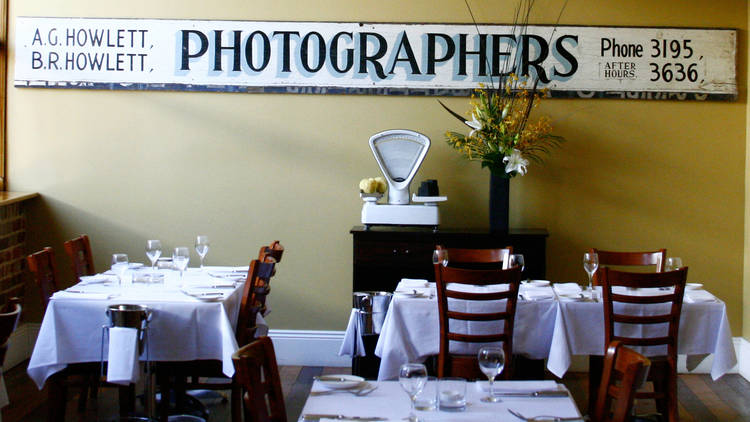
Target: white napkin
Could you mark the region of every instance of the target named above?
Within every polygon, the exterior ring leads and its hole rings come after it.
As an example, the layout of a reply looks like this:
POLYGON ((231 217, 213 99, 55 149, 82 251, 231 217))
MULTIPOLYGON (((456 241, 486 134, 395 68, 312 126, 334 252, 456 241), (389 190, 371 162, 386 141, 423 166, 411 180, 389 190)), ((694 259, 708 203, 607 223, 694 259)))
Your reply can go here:
POLYGON ((691 303, 711 302, 716 300, 716 297, 712 295, 712 294, 705 290, 690 290, 685 292, 684 297, 684 302, 691 303))
POLYGON ((109 328, 109 349, 108 360, 107 381, 113 383, 124 385, 137 382, 139 375, 138 348, 138 332, 136 328, 116 327, 109 328))
POLYGON ((402 278, 398 286, 399 288, 403 287, 403 288, 426 287, 430 286, 429 285, 428 281, 424 279, 418 279, 402 278))
POLYGON ((581 292, 582 290, 580 285, 576 283, 555 283, 553 287, 559 293, 567 293, 576 294, 581 292))
POLYGON ((241 277, 229 278, 222 278, 212 277, 209 285, 212 287, 234 287, 236 282, 237 281, 246 279, 246 275, 241 277))
MULTIPOLYGON (((558 390, 558 384, 553 380, 547 380, 543 381, 496 381, 492 390, 496 393, 532 393, 538 391, 558 390)), ((477 390, 485 392, 489 392, 489 384, 487 381, 475 382, 477 390)))
POLYGON ((98 284, 110 282, 116 282, 117 278, 112 276, 108 276, 103 274, 98 274, 90 276, 80 276, 80 284, 83 285, 94 284, 98 284))
POLYGON ((421 297, 430 297, 431 293, 431 288, 413 288, 403 287, 399 286, 394 292, 396 294, 417 295, 421 297))
POLYGON ((532 301, 539 300, 550 299, 554 298, 554 294, 551 288, 522 288, 519 294, 521 296, 526 300, 532 301))
POLYGON ((63 291, 65 290, 55 292, 52 297, 54 299, 77 299, 100 300, 106 300, 111 298, 115 296, 115 294, 107 293, 102 293, 77 291, 63 291))
POLYGON ((355 356, 355 348, 356 350, 356 356, 364 356, 366 355, 363 341, 361 336, 357 329, 357 309, 351 309, 350 317, 343 341, 338 354, 340 356, 355 356))

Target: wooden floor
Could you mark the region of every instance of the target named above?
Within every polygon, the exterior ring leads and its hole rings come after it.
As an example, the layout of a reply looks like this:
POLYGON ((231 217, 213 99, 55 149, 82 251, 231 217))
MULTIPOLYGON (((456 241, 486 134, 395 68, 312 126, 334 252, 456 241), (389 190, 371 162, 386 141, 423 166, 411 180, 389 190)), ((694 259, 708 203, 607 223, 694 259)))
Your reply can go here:
MULTIPOLYGON (((728 374, 715 382, 707 375, 680 375, 678 389, 680 407, 680 420, 684 422, 716 422, 750 421, 750 383, 737 374, 728 374)), ((7 422, 27 421, 32 422, 46 421, 46 391, 39 391, 26 375, 25 363, 8 371, 5 376, 11 404, 2 410, 2 421, 7 422)), ((310 389, 314 376, 325 374, 348 373, 348 368, 284 366, 280 370, 288 418, 292 422, 298 419, 310 389)), ((77 393, 71 392, 66 421, 111 421, 116 419, 117 396, 112 389, 103 389, 95 402, 90 403, 86 412, 81 414, 76 413, 77 393)), ((580 409, 587 409, 587 378, 585 373, 572 373, 567 375, 563 381, 572 393, 580 409)), ((229 421, 228 403, 222 403, 220 398, 202 398, 210 410, 209 421, 229 421)), ((652 410, 647 403, 639 403, 639 412, 647 412, 652 410)))

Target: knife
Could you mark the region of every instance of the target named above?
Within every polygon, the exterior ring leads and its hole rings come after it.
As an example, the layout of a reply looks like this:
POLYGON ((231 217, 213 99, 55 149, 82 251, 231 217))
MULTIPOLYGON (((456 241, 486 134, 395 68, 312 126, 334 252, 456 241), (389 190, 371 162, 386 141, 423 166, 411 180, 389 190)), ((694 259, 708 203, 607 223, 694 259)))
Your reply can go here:
POLYGON ((348 416, 337 414, 303 414, 302 417, 303 420, 308 420, 333 419, 344 420, 367 421, 384 421, 389 419, 382 417, 374 417, 352 416, 348 416))
POLYGON ((525 392, 495 392, 493 395, 503 397, 567 397, 569 394, 567 390, 539 390, 541 391, 525 392))

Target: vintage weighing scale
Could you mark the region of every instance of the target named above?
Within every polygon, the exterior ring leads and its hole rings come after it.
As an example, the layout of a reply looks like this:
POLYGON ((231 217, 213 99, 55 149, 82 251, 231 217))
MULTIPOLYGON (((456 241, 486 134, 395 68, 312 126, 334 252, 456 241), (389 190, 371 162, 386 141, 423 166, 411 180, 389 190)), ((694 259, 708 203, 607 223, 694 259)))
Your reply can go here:
POLYGON ((423 196, 413 195, 410 202, 410 184, 427 154, 430 144, 429 138, 422 134, 408 130, 388 130, 373 135, 369 140, 370 147, 387 183, 388 204, 381 204, 377 202, 383 194, 360 194, 364 202, 361 217, 362 223, 368 228, 373 225, 387 225, 432 226, 435 230, 439 224, 439 212, 437 203, 448 199, 444 196, 423 196))

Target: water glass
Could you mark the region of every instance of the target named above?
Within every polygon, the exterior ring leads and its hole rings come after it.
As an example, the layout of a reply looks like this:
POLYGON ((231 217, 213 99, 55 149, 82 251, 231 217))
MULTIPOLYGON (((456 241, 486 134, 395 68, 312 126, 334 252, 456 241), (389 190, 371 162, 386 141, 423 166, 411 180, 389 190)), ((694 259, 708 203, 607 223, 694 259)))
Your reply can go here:
POLYGON ((399 382, 401 386, 408 395, 411 401, 411 409, 409 417, 406 419, 412 422, 420 422, 416 415, 415 411, 416 397, 423 388, 427 380, 427 371, 425 365, 416 363, 408 363, 400 366, 399 377, 399 382))
POLYGON ((196 237, 195 248, 196 252, 200 258, 200 268, 203 269, 204 263, 204 259, 208 252, 210 246, 208 236, 203 235, 199 235, 196 237))
POLYGON ((583 266, 588 276, 588 290, 592 291, 592 278, 594 274, 598 269, 599 265, 598 254, 594 253, 584 253, 583 262, 583 266))
POLYGON ((421 411, 431 411, 437 409, 438 385, 438 381, 436 377, 432 376, 428 376, 423 389, 417 395, 415 402, 415 409, 421 411))
POLYGON ((466 380, 462 378, 448 377, 439 380, 439 409, 442 411, 464 411, 466 408, 466 380))
POLYGON ((444 249, 436 249, 435 251, 434 249, 432 260, 433 264, 437 264, 439 263, 443 265, 445 268, 448 264, 449 260, 448 251, 444 249))
POLYGON ((499 346, 481 346, 477 354, 480 370, 488 377, 489 383, 489 395, 480 399, 484 402, 497 402, 501 401, 500 398, 495 396, 493 388, 495 377, 504 371, 505 357, 504 349, 499 346))
POLYGON ((162 252, 162 246, 160 240, 147 240, 146 249, 146 253, 148 258, 152 264, 152 270, 156 270, 156 263, 162 252))
POLYGON ((122 286, 122 280, 124 275, 128 268, 129 264, 128 258, 127 254, 117 253, 112 255, 112 264, 111 269, 118 277, 118 283, 122 286))
POLYGON ((173 264, 176 269, 180 271, 180 277, 182 280, 183 273, 187 267, 190 259, 189 250, 187 247, 175 247, 172 257, 173 264))
POLYGON ((677 257, 669 257, 666 259, 665 270, 666 271, 674 271, 678 269, 683 267, 683 264, 681 258, 677 257))

